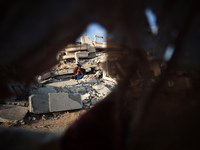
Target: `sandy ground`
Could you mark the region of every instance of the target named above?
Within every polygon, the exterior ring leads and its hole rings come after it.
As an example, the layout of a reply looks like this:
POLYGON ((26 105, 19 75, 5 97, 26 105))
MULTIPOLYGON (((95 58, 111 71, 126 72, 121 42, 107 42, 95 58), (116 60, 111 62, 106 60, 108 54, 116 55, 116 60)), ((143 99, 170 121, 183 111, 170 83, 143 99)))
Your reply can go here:
POLYGON ((65 130, 75 121, 87 111, 88 110, 77 110, 75 111, 67 112, 49 113, 50 114, 37 115, 27 114, 27 115, 24 120, 24 122, 20 122, 15 124, 11 123, 2 123, 1 122, 0 127, 5 127, 20 128, 37 131, 48 131, 52 132, 63 131, 65 130))

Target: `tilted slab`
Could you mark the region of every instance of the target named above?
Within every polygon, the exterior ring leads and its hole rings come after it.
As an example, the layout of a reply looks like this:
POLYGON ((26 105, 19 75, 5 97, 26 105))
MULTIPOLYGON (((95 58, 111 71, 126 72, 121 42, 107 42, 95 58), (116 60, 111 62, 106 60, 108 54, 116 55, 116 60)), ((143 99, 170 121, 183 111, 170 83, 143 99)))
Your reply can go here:
POLYGON ((49 96, 49 111, 52 112, 63 111, 68 110, 81 109, 82 107, 82 103, 81 98, 79 94, 75 94, 61 93, 50 93, 48 94, 49 96))
POLYGON ((24 107, 15 105, 0 105, 0 122, 16 122, 23 119, 27 113, 28 111, 28 107, 24 107))
POLYGON ((36 95, 33 95, 29 96, 29 112, 38 114, 41 113, 48 113, 49 111, 49 105, 48 94, 40 94, 36 95))
MULTIPOLYGON (((63 87, 67 86, 76 85, 78 84, 77 80, 75 80, 71 79, 73 80, 64 81, 52 83, 45 85, 48 87, 63 87)), ((54 92, 50 92, 48 93, 52 93, 54 92)))

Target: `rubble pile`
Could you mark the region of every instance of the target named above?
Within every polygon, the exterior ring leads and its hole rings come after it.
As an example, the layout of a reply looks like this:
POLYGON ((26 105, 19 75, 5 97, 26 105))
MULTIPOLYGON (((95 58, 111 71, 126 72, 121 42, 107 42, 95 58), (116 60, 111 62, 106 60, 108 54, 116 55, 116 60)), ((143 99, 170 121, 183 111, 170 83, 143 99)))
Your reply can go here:
MULTIPOLYGON (((65 111, 85 109, 89 109, 106 97, 117 85, 116 79, 111 78, 107 76, 107 72, 105 66, 105 62, 108 55, 103 51, 96 53, 96 57, 92 58, 81 59, 79 63, 83 66, 80 67, 85 69, 86 73, 82 79, 78 80, 72 79, 73 72, 73 68, 76 67, 76 63, 74 59, 72 60, 60 60, 60 63, 56 66, 50 71, 45 73, 37 78, 37 83, 33 84, 28 91, 23 84, 10 83, 10 87, 17 96, 4 100, 4 104, 0 106, 0 122, 22 122, 27 113, 29 112, 29 118, 31 113, 34 117, 34 115, 39 114, 43 115, 44 114, 61 112, 65 111), (25 94, 21 94, 24 90, 25 94)), ((148 55, 149 65, 149 80, 145 81, 143 79, 140 75, 140 72, 138 72, 138 77, 132 78, 130 86, 133 89, 130 95, 137 97, 141 96, 144 88, 152 88, 160 77, 162 73, 165 68, 163 62, 162 62, 152 55, 148 55)), ((185 72, 179 72, 173 72, 169 79, 168 81, 167 79, 164 87, 166 91, 180 92, 182 90, 190 90, 192 87, 192 76, 185 72)))
POLYGON ((94 77, 97 75, 101 74, 102 75, 103 70, 102 65, 106 60, 107 54, 103 52, 98 52, 94 58, 90 59, 81 59, 80 62, 81 66, 82 64, 82 68, 86 69, 87 74, 81 80, 77 80, 71 79, 73 73, 72 71, 73 69, 76 65, 74 60, 61 60, 59 65, 55 67, 52 71, 50 76, 49 77, 45 79, 46 74, 39 78, 44 80, 39 81, 42 83, 42 87, 35 90, 30 91, 31 94, 44 94, 53 93, 62 93, 79 94, 81 97, 82 104, 85 109, 91 107, 99 101, 101 100, 109 94, 117 84, 116 80, 107 78, 101 78, 99 81, 92 77, 94 77))
MULTIPOLYGON (((29 91, 20 85, 21 89, 26 92, 23 95, 21 91, 17 93, 19 96, 4 100, 4 104, 1 106, 2 110, 0 112, 0 122, 22 122, 27 113, 32 114, 39 114, 52 113, 80 109, 88 109, 92 107, 97 103, 103 99, 115 88, 117 84, 116 80, 106 77, 105 79, 102 77, 103 73, 102 63, 106 61, 106 53, 102 52, 97 52, 96 57, 92 58, 82 59, 79 62, 86 71, 86 75, 80 80, 72 79, 73 69, 76 65, 75 60, 61 60, 59 64, 50 71, 45 73, 37 78, 38 82, 31 86, 29 91), (3 109, 8 106, 13 109, 3 109), (22 107, 21 111, 14 111, 18 109, 22 107), (12 116, 20 116, 17 118, 12 116), (9 113, 11 115, 5 115, 9 113), (101 77, 97 78, 94 77, 101 77)), ((19 86, 13 86, 14 89, 19 86)), ((32 118, 30 114, 28 118, 32 118)))
MULTIPOLYGON (((72 60, 60 60, 60 63, 50 72, 52 73, 47 73, 45 74, 41 77, 39 78, 46 79, 44 78, 49 78, 51 76, 56 76, 61 75, 72 74, 73 72, 73 68, 75 67, 75 63, 76 64, 74 59, 70 59, 72 60)), ((102 52, 98 52, 97 54, 96 52, 96 57, 89 59, 82 59, 79 61, 82 66, 82 68, 86 69, 86 72, 92 72, 94 68, 95 69, 98 70, 102 70, 101 63, 106 61, 107 55, 106 53, 102 52)))

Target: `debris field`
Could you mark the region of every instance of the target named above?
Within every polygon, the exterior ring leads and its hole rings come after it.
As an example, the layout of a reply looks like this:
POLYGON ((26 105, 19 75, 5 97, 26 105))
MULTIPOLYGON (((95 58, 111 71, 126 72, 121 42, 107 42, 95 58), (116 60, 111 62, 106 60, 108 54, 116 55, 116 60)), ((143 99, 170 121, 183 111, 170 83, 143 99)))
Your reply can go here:
POLYGON ((0 109, 0 118, 1 126, 9 126, 18 127, 36 130, 53 131, 58 131, 63 130, 86 111, 92 107, 107 96, 117 85, 117 81, 109 77, 97 79, 92 78, 99 74, 103 74, 103 69, 101 64, 106 60, 106 53, 102 51, 96 53, 96 57, 92 58, 81 59, 80 62, 82 64, 82 68, 86 69, 86 74, 81 80, 76 80, 71 78, 73 74, 72 70, 76 65, 75 60, 61 60, 58 65, 54 67, 51 71, 47 72, 42 75, 37 77, 37 82, 31 86, 27 90, 23 84, 18 84, 14 83, 10 84, 13 89, 18 87, 17 96, 5 100, 0 109), (49 126, 54 126, 51 130, 49 126))

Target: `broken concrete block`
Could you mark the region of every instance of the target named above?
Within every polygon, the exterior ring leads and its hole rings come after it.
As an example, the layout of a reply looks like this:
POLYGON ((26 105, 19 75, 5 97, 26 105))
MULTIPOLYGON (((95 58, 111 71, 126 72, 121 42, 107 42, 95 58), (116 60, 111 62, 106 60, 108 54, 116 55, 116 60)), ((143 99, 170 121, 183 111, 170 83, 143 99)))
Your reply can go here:
POLYGON ((44 74, 37 77, 38 82, 42 82, 40 81, 45 80, 51 77, 51 73, 49 72, 45 73, 44 74))
POLYGON ((42 80, 46 79, 50 77, 51 77, 51 72, 46 72, 48 73, 44 73, 42 76, 42 80))
POLYGON ((99 98, 98 96, 98 101, 100 101, 104 99, 103 95, 102 97, 101 95, 99 98))
POLYGON ((94 89, 99 93, 104 94, 102 95, 107 95, 111 92, 106 86, 102 85, 94 85, 93 88, 94 89))
POLYGON ((108 77, 107 78, 106 76, 102 78, 105 80, 107 80, 112 82, 116 84, 117 84, 117 83, 116 79, 115 79, 108 77))
POLYGON ((81 95, 81 100, 89 99, 90 95, 88 92, 87 94, 81 95))
MULTIPOLYGON (((76 93, 76 86, 72 86, 67 88, 69 92, 70 93, 76 93)), ((64 92, 67 93, 68 93, 68 92, 64 92)))
POLYGON ((48 94, 39 94, 37 95, 33 95, 29 96, 29 112, 36 113, 36 114, 43 113, 48 113, 49 111, 49 105, 48 94))
POLYGON ((85 87, 79 87, 76 89, 77 93, 86 93, 86 91, 87 91, 85 87))
POLYGON ((51 93, 47 94, 49 95, 49 111, 51 112, 62 111, 69 110, 80 109, 82 108, 82 104, 80 95, 78 94, 59 93, 51 93))
POLYGON ((97 95, 98 94, 94 91, 93 91, 90 96, 92 97, 96 97, 97 95))
POLYGON ((54 93, 58 93, 57 92, 54 88, 55 87, 50 86, 46 87, 39 88, 36 90, 31 90, 30 93, 33 94, 37 94, 35 95, 42 94, 54 93))
POLYGON ((23 119, 27 113, 28 112, 28 108, 26 107, 19 106, 15 105, 0 105, 0 122, 12 122, 16 123, 18 121, 23 119))
POLYGON ((89 103, 89 100, 83 100, 83 102, 82 100, 83 104, 89 103))
POLYGON ((76 93, 68 93, 68 97, 72 99, 73 100, 77 101, 78 103, 82 104, 81 98, 80 94, 76 93))
POLYGON ((97 83, 97 80, 92 78, 88 81, 88 84, 93 84, 97 83))
POLYGON ((92 99, 91 102, 92 105, 95 105, 98 101, 98 99, 92 99))
POLYGON ((85 103, 84 106, 88 106, 88 107, 92 104, 88 103, 85 103))

